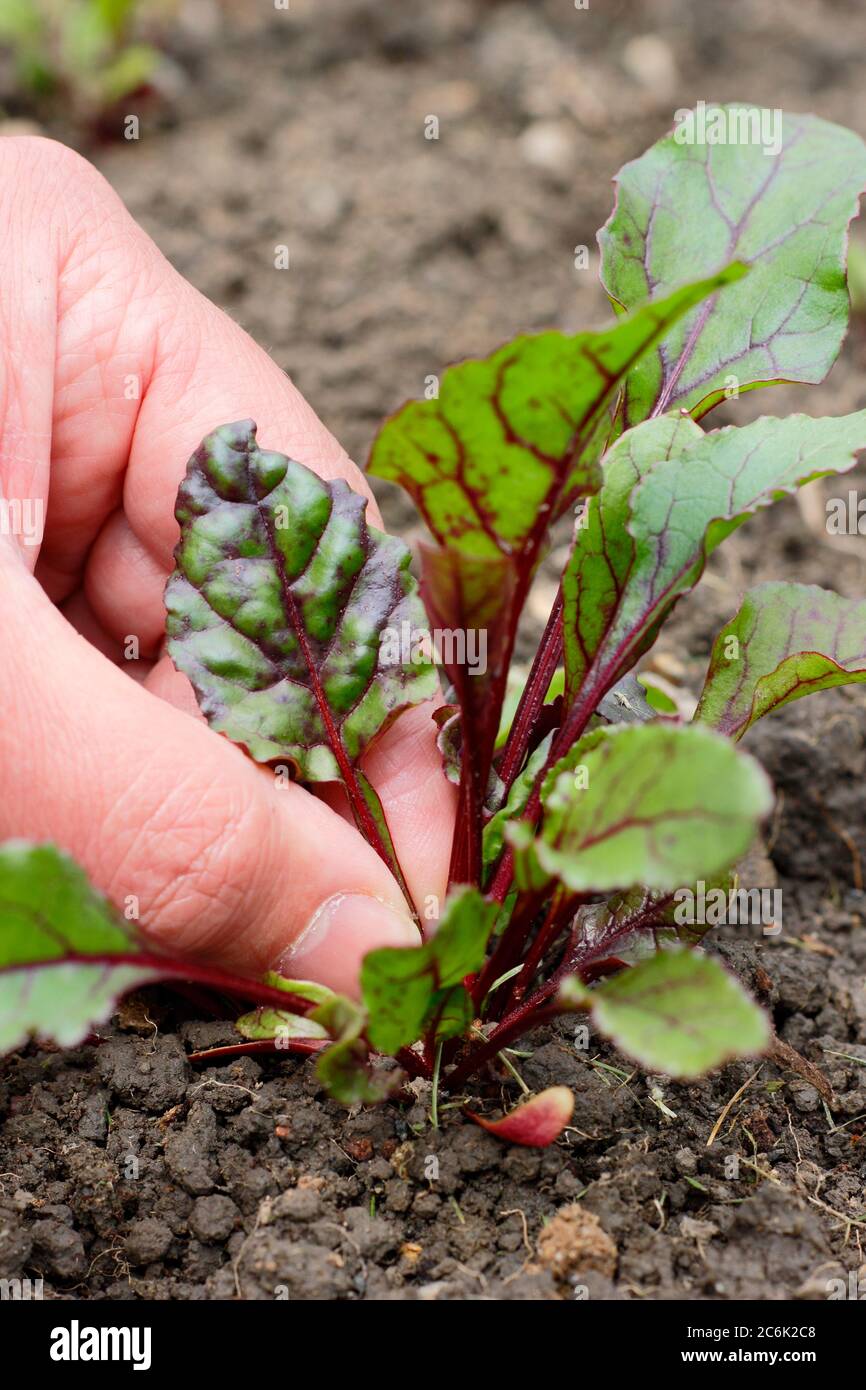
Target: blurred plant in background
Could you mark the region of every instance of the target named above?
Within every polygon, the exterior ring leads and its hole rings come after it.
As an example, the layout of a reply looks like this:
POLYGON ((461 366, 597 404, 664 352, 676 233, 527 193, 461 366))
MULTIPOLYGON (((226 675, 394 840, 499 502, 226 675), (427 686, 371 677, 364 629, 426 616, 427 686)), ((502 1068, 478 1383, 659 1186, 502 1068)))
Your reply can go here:
POLYGON ((0 46, 12 59, 11 91, 12 100, 38 114, 61 99, 71 102, 72 114, 82 119, 92 118, 150 82, 160 62, 160 51, 144 38, 175 10, 177 0, 0 0, 0 46))

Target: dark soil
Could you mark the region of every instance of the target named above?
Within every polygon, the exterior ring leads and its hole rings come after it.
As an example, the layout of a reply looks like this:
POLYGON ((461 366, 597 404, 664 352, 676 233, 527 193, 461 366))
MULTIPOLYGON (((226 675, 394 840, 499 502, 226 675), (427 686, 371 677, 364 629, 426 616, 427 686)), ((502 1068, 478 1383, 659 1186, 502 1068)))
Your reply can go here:
MULTIPOLYGON (((775 939, 727 928, 716 946, 771 1009, 781 1037, 821 1067, 835 1094, 828 1108, 810 1081, 765 1061, 732 1065, 698 1085, 644 1077, 602 1042, 576 1049, 573 1023, 529 1040, 518 1067, 530 1088, 566 1083, 577 1098, 573 1127, 547 1152, 507 1148, 449 1108, 433 1130, 428 1097, 349 1115, 324 1097, 306 1062, 263 1059, 194 1068, 185 1052, 232 1037, 226 1023, 174 1023, 165 994, 124 1010, 104 1045, 64 1055, 34 1048, 0 1068, 0 1276, 42 1275, 52 1297, 313 1299, 482 1298, 825 1299, 828 1280, 864 1265, 866 1123, 866 694, 857 687, 801 702, 755 728, 748 741, 774 778, 780 798, 751 882, 784 888, 784 931, 775 939), (598 1220, 560 1214, 575 1205, 598 1220)), ((134 143, 89 151, 174 264, 267 346, 361 462, 378 420, 452 358, 489 349, 515 331, 600 323, 607 315, 593 272, 573 269, 574 246, 588 244, 610 209, 610 175, 666 128, 676 107, 728 97, 819 112, 866 133, 866 11, 853 3, 599 3, 580 13, 564 0, 522 5, 450 0, 424 6, 356 0, 292 0, 291 11, 253 20, 252 7, 231 5, 217 34, 189 29, 177 53, 193 81, 134 143), (274 244, 290 246, 293 271, 273 271, 274 244), (440 140, 424 140, 425 117, 439 116, 440 140)), ((828 538, 818 508, 786 503, 754 519, 715 555, 698 593, 675 615, 650 663, 685 694, 698 692, 711 641, 746 585, 771 576, 823 583, 851 596, 864 592, 864 542, 828 538)), ((866 331, 855 322, 842 359, 824 388, 756 393, 728 410, 740 423, 763 411, 841 412, 866 405, 866 331)), ((477 1087, 473 1102, 489 1110, 513 1103, 518 1089, 506 1076, 477 1087)), ((528 626, 537 630, 551 600, 556 551, 531 601, 528 626)), ((390 492, 383 500, 390 525, 412 534, 408 508, 390 492)))

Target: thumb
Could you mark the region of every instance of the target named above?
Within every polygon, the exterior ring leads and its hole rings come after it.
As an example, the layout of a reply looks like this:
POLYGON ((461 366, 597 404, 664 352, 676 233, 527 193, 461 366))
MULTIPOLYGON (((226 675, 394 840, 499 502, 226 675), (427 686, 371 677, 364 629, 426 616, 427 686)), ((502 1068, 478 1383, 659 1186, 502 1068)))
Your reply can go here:
POLYGON ((0 629, 0 759, 5 792, 0 804, 0 836, 55 841, 81 863, 97 886, 118 904, 135 904, 143 932, 175 953, 195 955, 250 974, 273 968, 296 977, 314 978, 340 991, 356 993, 360 960, 377 946, 416 944, 420 938, 397 885, 377 855, 336 812, 298 786, 280 783, 269 769, 255 767, 238 748, 128 678, 71 628, 28 572, 12 545, 0 545, 0 586, 4 595, 4 619, 0 629))

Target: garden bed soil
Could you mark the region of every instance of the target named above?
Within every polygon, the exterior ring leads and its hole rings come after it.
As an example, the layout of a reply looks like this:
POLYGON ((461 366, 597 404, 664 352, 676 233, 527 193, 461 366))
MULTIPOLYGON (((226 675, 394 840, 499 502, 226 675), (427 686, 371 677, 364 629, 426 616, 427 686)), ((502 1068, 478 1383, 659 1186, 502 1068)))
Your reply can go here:
MULTIPOLYGON (((775 779, 779 802, 749 881, 783 888, 784 924, 778 938, 730 928, 714 934, 716 948, 771 1010, 781 1037, 821 1068, 834 1094, 828 1107, 811 1080, 763 1060, 733 1064, 696 1085, 645 1076, 596 1038, 582 1051, 573 1020, 529 1039, 517 1064, 528 1087, 568 1084, 576 1098, 572 1127, 546 1152, 506 1147, 447 1104, 434 1130, 425 1084, 407 1102, 349 1113, 325 1097, 309 1062, 248 1056, 219 1065, 191 1065, 187 1052, 232 1038, 230 1024, 176 1019, 170 995, 154 990, 124 1006, 102 1043, 65 1054, 34 1046, 0 1067, 0 1277, 43 1277, 45 1296, 126 1299, 826 1299, 829 1281, 861 1269, 866 1228, 866 695, 855 687, 798 703, 758 726, 745 741, 775 779)), ((667 127, 674 107, 725 97, 816 111, 866 132, 866 96, 858 59, 866 43, 866 14, 855 5, 744 1, 736 7, 600 4, 582 13, 553 0, 531 6, 450 0, 423 8, 358 0, 293 0, 290 12, 254 20, 242 6, 200 7, 177 54, 194 80, 136 142, 88 150, 177 268, 243 323, 277 357, 360 462, 379 419, 452 358, 485 351, 517 331, 602 323, 607 312, 592 271, 574 270, 574 246, 589 245, 610 208, 610 175, 667 127), (292 271, 273 270, 274 244, 290 245, 292 271), (424 141, 425 117, 439 116, 440 140, 424 141)), ((699 591, 675 615, 650 663, 683 692, 697 694, 712 639, 747 585, 770 576, 823 583, 853 597, 864 593, 864 541, 827 537, 820 498, 810 509, 789 501, 755 518, 714 556, 699 591)), ((756 393, 726 409, 739 422, 765 411, 843 412, 865 404, 866 331, 855 321, 841 360, 824 388, 756 393)), ((516 1101, 518 1088, 505 1073, 476 1085, 471 1103, 491 1113, 516 1101)), ((557 568, 551 562, 538 579, 521 654, 547 615, 557 568)), ((388 523, 411 537, 418 533, 405 504, 382 490, 388 523)))

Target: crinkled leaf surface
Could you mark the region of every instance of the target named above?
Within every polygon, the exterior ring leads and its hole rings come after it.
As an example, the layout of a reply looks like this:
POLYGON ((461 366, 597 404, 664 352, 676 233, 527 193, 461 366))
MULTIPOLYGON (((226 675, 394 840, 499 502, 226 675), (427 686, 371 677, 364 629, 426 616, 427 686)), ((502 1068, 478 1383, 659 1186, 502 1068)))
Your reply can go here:
POLYGON ((436 674, 430 662, 381 639, 384 631, 426 632, 426 618, 409 569, 410 553, 400 541, 370 528, 364 516, 367 501, 340 479, 329 483, 286 456, 259 448, 251 420, 216 429, 195 451, 178 495, 177 516, 182 528, 175 569, 166 590, 170 655, 191 681, 211 726, 245 747, 257 761, 288 760, 306 782, 346 780, 346 770, 401 710, 436 693, 436 674))
POLYGON ((588 463, 581 459, 581 447, 591 436, 620 381, 652 344, 691 308, 744 273, 742 267, 732 265, 722 273, 681 289, 602 331, 569 337, 555 331, 516 339, 486 358, 462 362, 444 371, 437 399, 407 403, 385 423, 372 448, 368 471, 401 484, 411 494, 438 542, 469 554, 517 556, 527 548, 535 552, 543 530, 579 496, 595 491, 600 480, 594 454, 588 463))
POLYGON ((866 680, 866 600, 851 600, 813 585, 773 582, 758 586, 747 593, 738 613, 719 635, 713 647, 707 677, 695 717, 734 738, 740 738, 755 721, 767 713, 815 691, 866 680))
POLYGON ((527 849, 525 823, 506 827, 506 838, 517 845, 518 856, 530 856, 545 874, 558 878, 574 892, 603 891, 640 884, 649 889, 668 890, 728 867, 746 851, 760 822, 771 810, 772 798, 767 778, 757 763, 720 736, 694 725, 636 724, 591 732, 547 775, 542 792, 544 815, 541 829, 527 849))
POLYGON ((578 529, 563 580, 567 700, 578 723, 588 717, 611 686, 651 644, 676 599, 699 580, 708 554, 751 513, 814 478, 852 468, 858 451, 866 447, 866 410, 837 418, 764 417, 747 426, 702 434, 692 422, 669 416, 646 422, 621 438, 608 455, 605 484, 597 498, 589 499, 586 525, 578 529))
POLYGON ((160 977, 153 958, 142 956, 141 965, 134 960, 140 949, 134 938, 123 928, 110 904, 91 887, 83 870, 54 846, 11 841, 0 846, 0 1052, 20 1047, 31 1035, 52 1040, 62 1046, 72 1046, 109 1017, 122 993, 160 977))
POLYGON ((390 1055, 419 1039, 429 1021, 438 1022, 438 1036, 454 1035, 448 1030, 456 1019, 461 1031, 468 1014, 458 1006, 452 991, 463 991, 462 979, 480 969, 498 909, 496 904, 486 903, 477 889, 458 889, 446 902, 435 936, 421 947, 381 948, 365 955, 361 972, 362 995, 368 1014, 367 1035, 373 1046, 390 1055))
POLYGON ((758 1054, 770 1043, 770 1029, 765 1014, 716 960, 689 950, 661 950, 652 958, 626 970, 594 989, 591 994, 591 1016, 596 1026, 620 1048, 645 1067, 678 1078, 696 1077, 734 1058, 758 1054))
MULTIPOLYGON (((686 407, 698 418, 719 400, 734 377, 741 391, 778 381, 821 382, 836 358, 847 325, 849 305, 845 274, 848 223, 856 215, 860 193, 866 186, 866 147, 856 134, 816 117, 786 114, 782 121, 782 150, 769 155, 761 143, 681 143, 672 132, 618 173, 616 208, 598 236, 602 251, 602 280, 610 296, 627 310, 669 294, 687 272, 705 274, 736 259, 750 264, 749 279, 703 304, 680 321, 634 369, 626 384, 622 413, 625 428, 676 405, 686 407)), ((751 121, 756 108, 729 106, 730 121, 751 121)))

